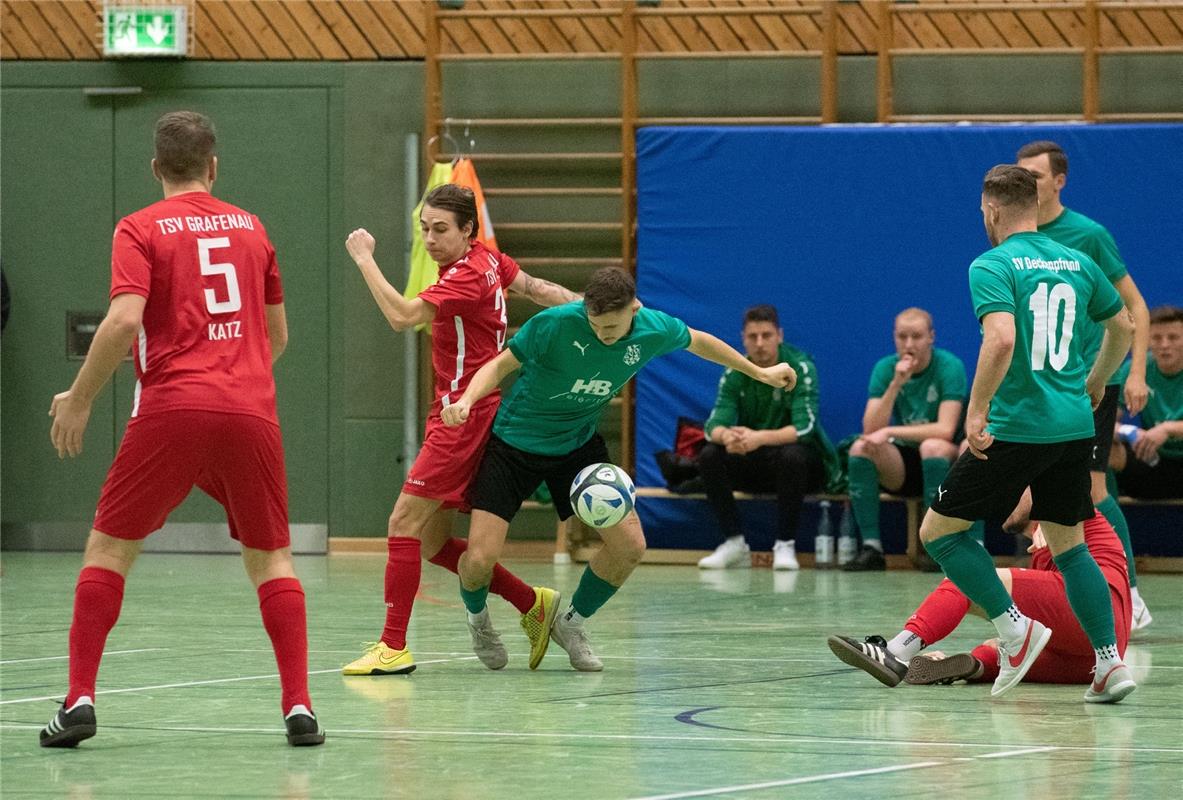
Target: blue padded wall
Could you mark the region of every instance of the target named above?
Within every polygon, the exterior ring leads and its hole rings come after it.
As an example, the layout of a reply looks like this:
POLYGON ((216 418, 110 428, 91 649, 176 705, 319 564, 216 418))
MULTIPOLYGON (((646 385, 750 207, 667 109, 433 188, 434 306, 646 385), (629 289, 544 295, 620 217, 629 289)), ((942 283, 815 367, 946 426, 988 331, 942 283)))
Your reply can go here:
MULTIPOLYGON (((1150 305, 1183 303, 1181 190, 1183 179, 1183 125, 1119 125, 869 126, 800 128, 644 128, 637 133, 638 234, 638 287, 645 304, 667 311, 740 347, 741 312, 750 305, 769 301, 778 307, 787 339, 815 356, 821 386, 823 426, 835 441, 859 430, 870 369, 878 358, 893 351, 891 320, 900 309, 917 304, 934 314, 937 344, 962 356, 972 377, 980 333, 968 299, 967 265, 988 247, 979 209, 981 178, 992 165, 1013 161, 1018 146, 1038 138, 1059 141, 1070 157, 1069 181, 1062 197, 1066 205, 1104 223, 1114 235, 1131 272, 1150 305)), ((721 369, 682 352, 653 362, 637 377, 637 485, 662 485, 652 453, 671 447, 677 415, 705 418, 712 404, 721 369)), ((717 540, 713 521, 702 502, 646 500, 639 505, 651 547, 710 547, 717 540)), ((767 540, 770 514, 751 509, 758 539, 767 540)))

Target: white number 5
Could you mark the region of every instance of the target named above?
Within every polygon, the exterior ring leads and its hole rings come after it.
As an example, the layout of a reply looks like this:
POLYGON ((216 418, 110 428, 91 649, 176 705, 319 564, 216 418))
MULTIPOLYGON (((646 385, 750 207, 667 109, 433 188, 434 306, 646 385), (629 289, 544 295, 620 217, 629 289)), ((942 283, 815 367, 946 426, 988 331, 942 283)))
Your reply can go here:
POLYGON ((227 248, 231 245, 228 236, 219 238, 197 239, 201 275, 221 275, 225 277, 227 292, 227 300, 217 301, 217 294, 214 289, 205 289, 204 293, 208 311, 212 314, 231 313, 241 309, 241 299, 234 265, 228 262, 211 263, 210 250, 227 248))

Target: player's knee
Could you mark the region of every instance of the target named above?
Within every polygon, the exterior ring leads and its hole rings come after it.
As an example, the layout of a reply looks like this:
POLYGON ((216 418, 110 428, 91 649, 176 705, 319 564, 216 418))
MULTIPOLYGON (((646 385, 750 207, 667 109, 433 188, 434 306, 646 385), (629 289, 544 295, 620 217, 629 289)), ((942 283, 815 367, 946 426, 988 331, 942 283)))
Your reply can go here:
POLYGON ((726 452, 725 448, 720 445, 713 443, 706 443, 698 455, 698 460, 700 467, 704 464, 711 466, 716 464, 720 464, 725 460, 726 452))
POLYGON ((956 454, 956 446, 949 442, 943 439, 931 438, 922 441, 919 448, 919 453, 922 459, 937 458, 952 460, 956 454))
POLYGON ((859 457, 870 457, 870 455, 873 445, 864 439, 860 438, 854 441, 851 446, 849 452, 850 456, 859 457))
POLYGON ((778 448, 776 456, 777 462, 782 468, 795 469, 799 468, 804 469, 807 465, 807 459, 805 451, 802 447, 790 445, 785 445, 778 448))

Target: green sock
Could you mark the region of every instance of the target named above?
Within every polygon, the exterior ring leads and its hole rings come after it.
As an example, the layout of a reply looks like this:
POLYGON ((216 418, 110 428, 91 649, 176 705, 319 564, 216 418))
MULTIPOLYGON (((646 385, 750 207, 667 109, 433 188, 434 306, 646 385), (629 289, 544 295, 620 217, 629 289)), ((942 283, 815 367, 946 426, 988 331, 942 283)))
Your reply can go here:
POLYGON ((947 474, 950 467, 949 459, 939 458, 923 458, 922 462, 923 484, 924 501, 926 508, 931 506, 941 483, 947 474))
POLYGON ((1109 495, 1100 503, 1096 507, 1113 527, 1122 543, 1126 556, 1130 588, 1137 587, 1137 575, 1132 543, 1130 538, 1128 524, 1118 502, 1114 496, 1109 495))
POLYGON ((1006 613, 1013 603, 1012 599, 996 573, 993 560, 985 549, 962 531, 941 537, 925 545, 928 552, 940 565, 946 576, 973 602, 986 611, 989 618, 993 619, 1006 613))
POLYGON ((1120 494, 1119 488, 1116 479, 1115 472, 1111 469, 1106 470, 1106 486, 1108 494, 1112 497, 1116 499, 1120 494))
POLYGON ((571 600, 571 606, 581 617, 586 618, 591 616, 597 611, 615 594, 619 587, 612 585, 594 573, 589 564, 583 573, 578 587, 571 600))
POLYGON ((975 540, 979 544, 984 546, 984 520, 976 520, 967 532, 969 536, 975 540))
POLYGON ((1094 649, 1116 644, 1113 612, 1109 588, 1101 571, 1085 545, 1082 543, 1052 558, 1064 579, 1066 593, 1071 607, 1094 649))
POLYGON ((879 516, 879 483, 877 469, 872 461, 864 457, 852 456, 849 460, 849 490, 852 508, 856 522, 864 542, 868 540, 880 541, 879 516))
POLYGON ((473 614, 479 614, 486 606, 487 597, 489 592, 489 584, 474 590, 468 590, 461 584, 460 591, 463 602, 469 612, 473 614))

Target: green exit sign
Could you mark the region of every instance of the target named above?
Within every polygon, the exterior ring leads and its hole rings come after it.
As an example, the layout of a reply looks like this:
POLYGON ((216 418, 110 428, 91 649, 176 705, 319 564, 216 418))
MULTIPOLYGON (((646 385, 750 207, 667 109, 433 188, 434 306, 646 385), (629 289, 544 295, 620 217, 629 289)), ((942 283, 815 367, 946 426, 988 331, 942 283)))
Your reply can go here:
POLYGON ((104 56, 188 56, 188 6, 104 5, 104 56))

